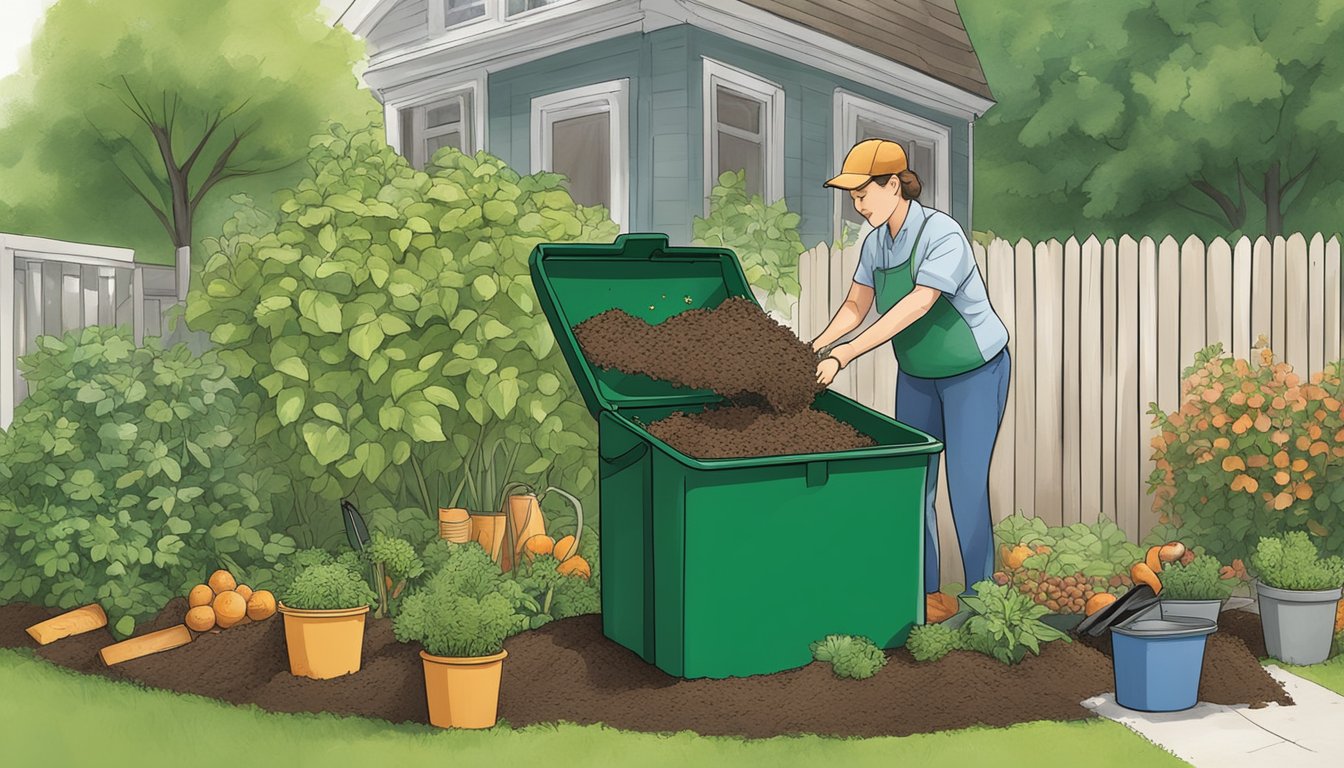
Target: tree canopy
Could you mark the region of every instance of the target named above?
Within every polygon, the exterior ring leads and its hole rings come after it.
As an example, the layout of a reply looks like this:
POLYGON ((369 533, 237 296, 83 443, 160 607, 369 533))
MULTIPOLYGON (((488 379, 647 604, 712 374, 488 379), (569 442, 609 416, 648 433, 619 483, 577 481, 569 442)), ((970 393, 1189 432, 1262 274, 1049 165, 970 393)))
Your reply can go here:
POLYGON ((1219 235, 1338 230, 1344 151, 1339 125, 1344 112, 1344 0, 1307 0, 1286 4, 1247 0, 1118 0, 1102 3, 1050 0, 1029 3, 965 0, 959 4, 997 102, 976 125, 976 227, 1013 237, 1138 234, 1219 235))
POLYGON ((227 198, 240 191, 262 199, 297 180, 310 138, 328 121, 365 122, 377 103, 358 84, 353 67, 364 57, 361 45, 344 29, 328 27, 318 14, 318 0, 228 0, 204 3, 194 0, 60 0, 49 11, 33 41, 30 57, 19 72, 0 83, 0 218, 5 230, 83 241, 103 242, 135 248, 141 260, 171 263, 173 247, 193 244, 193 225, 216 230, 235 208, 227 198))

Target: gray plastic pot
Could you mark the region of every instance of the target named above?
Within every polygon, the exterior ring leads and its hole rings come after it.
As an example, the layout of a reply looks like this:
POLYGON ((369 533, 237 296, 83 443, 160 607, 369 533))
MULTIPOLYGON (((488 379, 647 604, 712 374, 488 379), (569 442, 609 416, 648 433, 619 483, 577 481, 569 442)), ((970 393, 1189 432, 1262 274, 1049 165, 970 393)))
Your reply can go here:
POLYGON ((1161 617, 1165 619, 1180 618, 1195 618, 1208 620, 1217 624, 1219 615, 1222 609, 1224 601, 1220 600, 1168 600, 1162 599, 1160 603, 1161 617))
POLYGON ((1278 589, 1257 581, 1255 585, 1266 648, 1270 656, 1294 665, 1310 665, 1324 662, 1329 655, 1337 606, 1343 592, 1342 588, 1314 591, 1305 591, 1278 589))

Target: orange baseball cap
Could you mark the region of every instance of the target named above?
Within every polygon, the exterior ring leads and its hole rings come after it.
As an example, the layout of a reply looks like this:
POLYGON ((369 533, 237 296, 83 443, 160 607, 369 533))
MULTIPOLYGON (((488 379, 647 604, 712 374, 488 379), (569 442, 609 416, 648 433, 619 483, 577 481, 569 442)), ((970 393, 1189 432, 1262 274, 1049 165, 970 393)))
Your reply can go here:
POLYGON ((857 189, 867 184, 874 176, 893 175, 905 171, 908 167, 907 158, 903 148, 896 142, 878 139, 869 139, 856 144, 849 152, 844 161, 840 174, 826 182, 823 186, 849 190, 857 189))

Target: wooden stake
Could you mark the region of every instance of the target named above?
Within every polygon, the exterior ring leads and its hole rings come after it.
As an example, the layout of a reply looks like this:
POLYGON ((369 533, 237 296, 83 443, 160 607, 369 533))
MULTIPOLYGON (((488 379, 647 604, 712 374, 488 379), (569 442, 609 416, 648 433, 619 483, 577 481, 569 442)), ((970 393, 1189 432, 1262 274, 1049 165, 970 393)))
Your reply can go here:
POLYGON ((45 645, 60 639, 88 632, 107 626, 108 620, 104 611, 98 603, 75 609, 30 627, 26 631, 39 645, 45 645))
POLYGON ((100 655, 105 665, 110 666, 152 654, 180 647, 192 642, 192 636, 186 625, 179 625, 174 627, 123 641, 101 649, 100 655))

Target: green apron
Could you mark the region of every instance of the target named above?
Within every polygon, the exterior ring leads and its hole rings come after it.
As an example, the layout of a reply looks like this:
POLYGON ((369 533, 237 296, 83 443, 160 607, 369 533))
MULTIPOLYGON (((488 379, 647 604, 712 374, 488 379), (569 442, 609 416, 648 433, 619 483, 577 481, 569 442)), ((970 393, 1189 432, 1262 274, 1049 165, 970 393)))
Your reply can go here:
MULTIPOLYGON (((980 367, 986 363, 969 326, 944 292, 927 313, 892 338, 892 345, 900 368, 904 373, 921 378, 945 378, 965 373, 980 367)), ((909 257, 902 265, 888 269, 874 270, 874 286, 877 309, 883 315, 914 290, 917 267, 915 259, 924 229, 928 222, 927 216, 915 236, 909 257)))

